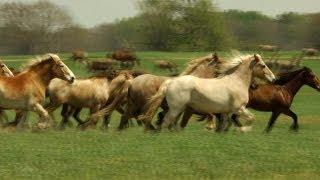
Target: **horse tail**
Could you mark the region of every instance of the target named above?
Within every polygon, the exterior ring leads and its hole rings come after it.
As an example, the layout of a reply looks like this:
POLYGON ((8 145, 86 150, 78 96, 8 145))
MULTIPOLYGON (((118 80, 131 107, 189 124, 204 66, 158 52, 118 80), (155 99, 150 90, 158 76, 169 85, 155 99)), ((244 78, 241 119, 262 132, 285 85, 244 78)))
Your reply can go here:
POLYGON ((120 78, 119 76, 113 80, 117 81, 113 83, 116 85, 110 89, 109 99, 103 109, 100 110, 91 116, 97 117, 106 116, 111 114, 124 100, 125 99, 128 92, 129 87, 131 84, 132 76, 128 74, 123 74, 122 78, 121 76, 120 78))
POLYGON ((172 81, 173 80, 168 79, 161 85, 158 91, 155 95, 151 97, 145 106, 146 108, 145 112, 137 118, 142 122, 148 122, 152 121, 152 120, 161 104, 166 95, 167 89, 172 81))

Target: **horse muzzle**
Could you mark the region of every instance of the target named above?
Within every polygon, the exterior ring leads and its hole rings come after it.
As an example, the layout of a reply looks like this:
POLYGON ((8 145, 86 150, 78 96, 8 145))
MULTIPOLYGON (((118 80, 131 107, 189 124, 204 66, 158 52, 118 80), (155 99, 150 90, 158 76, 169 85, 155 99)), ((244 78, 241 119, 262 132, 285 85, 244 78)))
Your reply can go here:
POLYGON ((70 77, 68 78, 67 78, 69 83, 72 84, 74 82, 75 78, 76 77, 70 77))

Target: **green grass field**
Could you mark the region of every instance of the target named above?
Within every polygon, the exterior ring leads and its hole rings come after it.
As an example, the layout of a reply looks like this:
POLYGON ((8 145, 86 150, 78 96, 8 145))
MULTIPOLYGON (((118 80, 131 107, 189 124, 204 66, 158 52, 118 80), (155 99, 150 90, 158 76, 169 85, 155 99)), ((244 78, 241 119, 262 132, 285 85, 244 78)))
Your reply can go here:
MULTIPOLYGON (((191 122, 185 130, 180 132, 146 133, 141 128, 137 126, 118 133, 115 128, 119 122, 119 114, 113 115, 110 129, 105 132, 98 130, 91 130, 83 132, 70 128, 63 132, 52 129, 42 133, 34 133, 29 129, 22 131, 15 132, 5 129, 0 129, 0 179, 150 179, 283 179, 320 179, 320 173, 320 93, 308 87, 304 87, 295 98, 293 109, 299 116, 300 132, 294 133, 289 131, 292 120, 282 115, 277 121, 273 131, 269 134, 262 133, 270 114, 253 111, 256 115, 253 131, 246 134, 240 134, 233 130, 225 134, 218 134, 205 130, 203 123, 191 122)), ((138 56, 142 61, 141 68, 156 74, 167 74, 167 72, 158 70, 153 67, 152 61, 160 59, 174 60, 182 71, 185 62, 193 58, 208 54, 209 53, 159 52, 139 52, 138 56)), ((32 56, 2 56, 8 66, 18 67, 32 56)), ((90 75, 84 66, 70 61, 65 62, 78 76, 85 77, 90 75)), ((320 61, 312 60, 305 60, 302 64, 309 67, 320 76, 320 61)), ((38 119, 32 112, 28 118, 30 126, 38 119)), ((103 57, 106 53, 91 53, 89 58, 96 58, 103 57)), ((289 57, 299 52, 282 52, 282 57, 289 57)), ((59 110, 56 110, 55 121, 60 121, 59 110)), ((65 59, 70 54, 61 54, 65 59)), ((82 112, 82 117, 86 118, 86 112, 82 112)), ((8 115, 13 118, 12 112, 8 115)))

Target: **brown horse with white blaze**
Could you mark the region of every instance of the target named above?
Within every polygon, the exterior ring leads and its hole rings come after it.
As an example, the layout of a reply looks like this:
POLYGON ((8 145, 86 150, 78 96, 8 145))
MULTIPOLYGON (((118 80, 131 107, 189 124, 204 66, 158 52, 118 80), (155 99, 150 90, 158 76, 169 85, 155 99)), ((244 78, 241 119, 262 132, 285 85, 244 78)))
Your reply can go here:
POLYGON ((69 82, 69 83, 73 83, 75 77, 73 73, 62 61, 57 55, 53 54, 47 54, 36 61, 27 66, 25 70, 16 76, 12 77, 0 77, 0 107, 6 109, 14 109, 23 111, 23 115, 26 115, 27 111, 33 111, 37 113, 40 117, 37 127, 43 129, 49 127, 48 120, 49 122, 49 117, 48 112, 44 109, 42 105, 45 99, 45 92, 48 85, 52 79, 56 78, 60 78, 69 82))

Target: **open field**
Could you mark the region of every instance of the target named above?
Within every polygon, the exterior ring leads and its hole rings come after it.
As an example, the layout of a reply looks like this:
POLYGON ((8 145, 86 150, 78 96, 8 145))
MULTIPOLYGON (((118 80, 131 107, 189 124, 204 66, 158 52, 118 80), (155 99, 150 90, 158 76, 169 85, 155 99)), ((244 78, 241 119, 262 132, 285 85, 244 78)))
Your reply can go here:
MULTIPOLYGON (((114 114, 111 121, 111 126, 108 131, 92 130, 81 132, 71 128, 63 132, 52 130, 41 133, 31 133, 29 129, 19 132, 13 132, 9 130, 0 130, 0 179, 93 179, 93 177, 119 179, 232 179, 316 179, 320 177, 320 112, 319 108, 320 102, 320 93, 308 87, 303 87, 296 97, 292 108, 299 115, 300 133, 288 132, 292 120, 281 115, 270 135, 262 133, 270 114, 252 111, 256 114, 256 121, 252 132, 245 134, 240 134, 232 130, 225 134, 215 134, 204 129, 203 123, 193 122, 182 132, 167 132, 156 134, 144 133, 142 128, 134 127, 118 133, 115 129, 119 121, 119 114, 114 114)), ((139 52, 138 56, 141 60, 141 68, 156 74, 167 74, 167 71, 160 71, 153 67, 152 61, 161 59, 172 60, 178 64, 180 71, 188 59, 209 54, 205 52, 198 53, 170 52, 139 52)), ((18 67, 32 56, 2 56, 8 66, 18 67)), ((65 62, 77 76, 85 77, 90 75, 83 65, 72 62, 69 60, 65 62)), ((320 60, 304 60, 303 65, 310 67, 316 74, 320 75, 320 60)), ((104 57, 105 53, 89 53, 90 58, 99 58, 104 57)), ((281 52, 281 57, 290 57, 300 52, 281 52)), ((28 119, 31 125, 38 118, 31 113, 28 119)), ((60 120, 58 109, 55 115, 56 122, 60 120)), ((62 54, 62 57, 67 58, 70 54, 62 54)), ((81 116, 86 118, 86 111, 81 116)), ((13 117, 12 112, 8 116, 13 117)), ((226 53, 219 53, 223 56, 226 53)))

